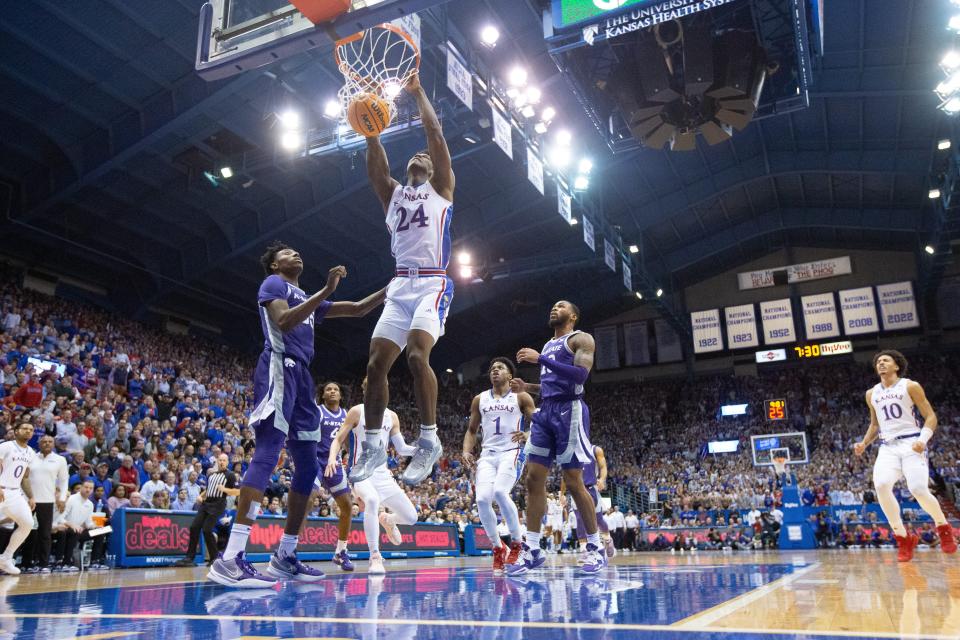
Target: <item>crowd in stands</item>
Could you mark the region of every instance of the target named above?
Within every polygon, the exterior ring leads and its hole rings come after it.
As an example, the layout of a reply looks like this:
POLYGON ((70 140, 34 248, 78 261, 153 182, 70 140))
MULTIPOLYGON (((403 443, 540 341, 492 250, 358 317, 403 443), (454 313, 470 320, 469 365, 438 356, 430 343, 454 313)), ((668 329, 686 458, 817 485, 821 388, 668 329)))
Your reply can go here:
MULTIPOLYGON (((255 353, 242 353, 204 339, 169 334, 86 305, 51 297, 20 287, 15 273, 0 273, 0 346, 1 350, 0 429, 11 439, 14 425, 26 420, 35 426, 31 446, 39 449, 45 436, 68 463, 67 487, 57 502, 54 529, 92 528, 96 522, 64 523, 67 496, 86 493, 96 512, 108 515, 125 506, 161 510, 193 510, 217 455, 227 453, 233 472, 243 474, 256 446, 247 418, 252 403, 251 374, 255 353)), ((851 454, 852 443, 863 435, 868 421, 863 392, 876 381, 869 367, 845 363, 763 372, 757 378, 728 376, 643 383, 596 384, 588 387, 594 442, 606 450, 611 482, 637 495, 654 496, 658 509, 636 514, 638 528, 739 524, 740 510, 774 510, 780 500, 769 470, 752 465, 748 436, 776 431, 806 431, 811 464, 794 467, 806 500, 815 505, 872 503, 870 485, 871 455, 858 459, 851 454), (758 409, 769 396, 787 399, 787 423, 768 423, 758 409), (742 444, 736 454, 706 455, 702 449, 707 441, 737 439, 742 444), (746 403, 754 410, 739 418, 718 418, 719 404, 746 403)), ((471 397, 487 385, 484 379, 463 384, 448 378, 441 387, 438 419, 446 453, 431 478, 408 492, 423 522, 479 523, 471 477, 459 457, 471 397)), ((911 366, 940 416, 940 429, 930 448, 935 481, 947 487, 960 481, 960 382, 947 354, 911 356, 911 366)), ((402 373, 391 380, 391 402, 409 442, 419 424, 412 386, 402 373)), ((284 514, 290 483, 290 462, 283 458, 264 496, 264 513, 284 514)), ((66 537, 54 544, 55 562, 69 568, 73 558, 66 537)), ((310 514, 335 515, 335 502, 322 490, 310 514)), ((360 401, 359 378, 343 383, 346 407, 360 401)), ((620 545, 641 548, 644 537, 634 533, 620 545)), ((221 522, 221 533, 229 530, 230 510, 221 522)), ((524 497, 518 486, 514 496, 523 511, 524 497)), ((389 465, 396 469, 405 463, 391 455, 389 465)))

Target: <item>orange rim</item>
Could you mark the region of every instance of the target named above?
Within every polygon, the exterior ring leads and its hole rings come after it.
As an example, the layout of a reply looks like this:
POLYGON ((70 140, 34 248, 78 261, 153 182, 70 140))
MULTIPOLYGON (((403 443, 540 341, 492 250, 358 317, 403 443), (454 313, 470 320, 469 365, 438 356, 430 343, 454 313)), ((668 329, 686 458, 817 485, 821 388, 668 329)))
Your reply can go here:
MULTIPOLYGON (((409 35, 405 31, 394 25, 389 23, 381 23, 370 28, 379 28, 384 29, 392 32, 402 37, 413 50, 416 57, 415 67, 418 71, 420 63, 420 51, 409 35)), ((336 41, 334 51, 335 60, 338 70, 343 62, 340 57, 339 52, 340 46, 354 42, 362 38, 365 32, 360 31, 336 41)))

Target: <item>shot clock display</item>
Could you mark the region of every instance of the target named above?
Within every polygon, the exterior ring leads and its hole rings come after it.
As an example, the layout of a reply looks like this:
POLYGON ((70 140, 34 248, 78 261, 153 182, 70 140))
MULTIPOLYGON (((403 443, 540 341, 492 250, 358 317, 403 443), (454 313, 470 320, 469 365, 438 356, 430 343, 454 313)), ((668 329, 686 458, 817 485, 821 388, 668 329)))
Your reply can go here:
POLYGON ((786 403, 784 399, 769 399, 765 401, 765 411, 768 421, 781 421, 786 419, 786 403))

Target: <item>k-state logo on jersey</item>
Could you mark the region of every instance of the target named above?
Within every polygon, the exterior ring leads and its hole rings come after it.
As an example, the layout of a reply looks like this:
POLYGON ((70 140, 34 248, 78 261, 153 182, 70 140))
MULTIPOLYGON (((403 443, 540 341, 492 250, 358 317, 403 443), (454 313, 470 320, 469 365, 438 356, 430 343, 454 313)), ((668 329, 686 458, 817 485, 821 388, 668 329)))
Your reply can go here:
POLYGON ((288 368, 292 368, 296 366, 296 361, 290 358, 285 358, 284 361, 284 366, 288 368))

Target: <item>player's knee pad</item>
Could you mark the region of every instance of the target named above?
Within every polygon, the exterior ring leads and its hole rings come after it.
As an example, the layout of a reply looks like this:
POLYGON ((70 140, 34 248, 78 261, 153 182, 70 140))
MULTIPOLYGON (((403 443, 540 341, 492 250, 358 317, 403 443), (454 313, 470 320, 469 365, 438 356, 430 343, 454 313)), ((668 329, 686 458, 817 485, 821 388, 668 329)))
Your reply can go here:
POLYGON ((316 443, 305 441, 290 441, 288 445, 288 450, 295 466, 293 475, 291 479, 291 491, 304 495, 310 495, 319 471, 320 465, 316 455, 316 443))

